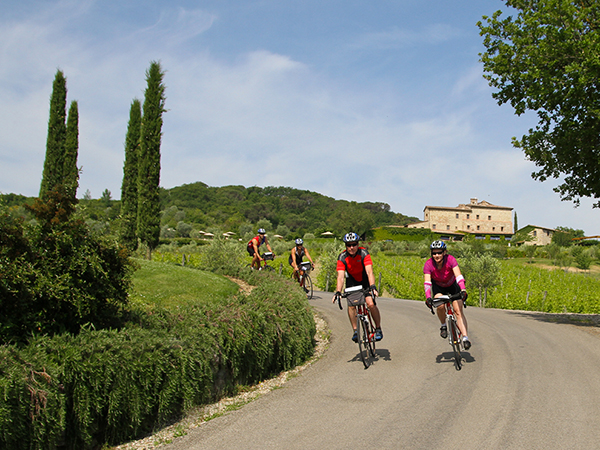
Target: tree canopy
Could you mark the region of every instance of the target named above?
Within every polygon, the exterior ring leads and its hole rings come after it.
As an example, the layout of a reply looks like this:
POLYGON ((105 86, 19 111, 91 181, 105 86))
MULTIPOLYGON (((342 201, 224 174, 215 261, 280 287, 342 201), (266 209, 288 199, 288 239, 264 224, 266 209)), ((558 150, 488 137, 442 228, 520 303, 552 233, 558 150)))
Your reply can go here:
MULTIPOLYGON (((600 9, 596 0, 504 0, 516 15, 503 16, 502 10, 495 12, 491 17, 485 16, 478 24, 486 51, 480 55, 484 68, 484 76, 491 86, 499 90, 492 95, 500 104, 509 103, 519 116, 528 110, 535 111, 539 119, 538 124, 520 139, 513 138, 513 145, 523 150, 526 156, 541 169, 531 175, 541 182, 553 177, 562 181, 554 190, 565 200, 579 204, 581 197, 600 198, 600 32, 600 9)), ((596 201, 594 207, 600 207, 600 201, 596 201)))

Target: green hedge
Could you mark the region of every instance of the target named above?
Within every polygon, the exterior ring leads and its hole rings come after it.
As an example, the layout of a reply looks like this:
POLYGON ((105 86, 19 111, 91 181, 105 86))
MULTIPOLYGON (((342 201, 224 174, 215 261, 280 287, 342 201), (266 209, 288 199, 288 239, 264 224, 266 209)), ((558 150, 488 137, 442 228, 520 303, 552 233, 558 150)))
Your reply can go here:
POLYGON ((105 444, 115 444, 140 437, 178 417, 187 409, 236 392, 237 386, 251 384, 305 362, 313 353, 315 326, 310 307, 303 293, 281 277, 266 273, 248 274, 259 285, 247 296, 240 294, 206 306, 199 305, 174 312, 159 310, 137 317, 137 323, 121 330, 84 330, 78 336, 67 335, 34 338, 26 347, 0 346, 0 449, 47 449, 59 446, 70 449, 89 449, 105 444))

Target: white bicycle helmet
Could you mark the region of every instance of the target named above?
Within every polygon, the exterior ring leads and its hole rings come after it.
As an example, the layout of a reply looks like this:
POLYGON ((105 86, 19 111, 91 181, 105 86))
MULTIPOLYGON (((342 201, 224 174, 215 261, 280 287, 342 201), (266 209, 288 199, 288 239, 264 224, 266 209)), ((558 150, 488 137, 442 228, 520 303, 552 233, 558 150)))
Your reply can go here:
POLYGON ((265 229, 261 228, 259 229, 258 230, 258 234, 266 234, 266 233, 265 229))
POLYGON ((299 238, 295 240, 295 244, 297 245, 301 245, 303 244, 303 240, 300 238, 299 238))
POLYGON ((444 251, 447 249, 446 245, 443 241, 439 240, 435 240, 430 246, 430 250, 433 250, 431 251, 438 249, 444 251))
POLYGON ((349 232, 343 237, 343 241, 346 243, 353 242, 357 242, 359 241, 359 237, 356 233, 352 232, 349 232))

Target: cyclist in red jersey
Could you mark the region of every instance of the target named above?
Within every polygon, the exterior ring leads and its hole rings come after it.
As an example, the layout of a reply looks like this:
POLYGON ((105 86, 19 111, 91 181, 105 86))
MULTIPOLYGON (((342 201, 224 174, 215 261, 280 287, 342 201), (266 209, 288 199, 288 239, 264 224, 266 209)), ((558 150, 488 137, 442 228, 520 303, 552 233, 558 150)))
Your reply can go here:
MULTIPOLYGON (((374 298, 378 295, 375 284, 375 279, 372 266, 372 260, 370 255, 366 249, 358 246, 359 237, 356 233, 350 232, 345 235, 343 239, 347 248, 338 256, 337 265, 337 277, 336 292, 332 300, 333 303, 340 294, 344 284, 344 277, 346 280, 346 288, 355 286, 362 285, 364 289, 370 289, 373 295, 365 294, 366 303, 375 323, 376 330, 375 335, 376 340, 379 341, 384 337, 381 328, 381 317, 374 298)), ((348 315, 354 332, 352 338, 355 343, 358 340, 356 326, 356 307, 348 306, 348 315)))
POLYGON ((272 250, 266 236, 266 232, 262 227, 258 231, 258 235, 249 241, 247 245, 247 251, 253 258, 251 265, 254 268, 260 270, 263 259, 260 255, 259 251, 259 247, 264 243, 269 251, 272 252, 272 250))
MULTIPOLYGON (((466 297, 465 280, 461 273, 460 269, 456 260, 453 256, 448 254, 446 245, 443 241, 437 240, 431 244, 430 248, 432 257, 424 264, 424 287, 426 299, 426 305, 430 308, 433 306, 432 297, 437 297, 445 294, 452 295, 462 293, 463 300, 457 300, 453 301, 453 305, 456 316, 458 326, 463 336, 463 344, 466 351, 472 346, 468 336, 467 320, 464 314, 463 304, 466 297)), ((444 306, 440 305, 436 310, 439 319, 441 323, 440 334, 442 338, 447 338, 448 334, 447 327, 445 322, 446 316, 444 306)))

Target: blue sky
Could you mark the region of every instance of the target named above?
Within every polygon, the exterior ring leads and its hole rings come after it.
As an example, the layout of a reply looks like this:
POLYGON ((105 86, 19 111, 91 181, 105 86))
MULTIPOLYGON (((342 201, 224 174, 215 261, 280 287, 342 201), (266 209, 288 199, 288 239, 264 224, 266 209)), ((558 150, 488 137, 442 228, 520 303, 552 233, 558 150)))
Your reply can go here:
POLYGON ((79 102, 80 137, 79 164, 82 168, 79 197, 88 189, 96 199, 108 188, 115 199, 120 197, 126 128, 131 100, 143 97, 146 70, 151 60, 159 60, 165 70, 166 108, 163 131, 161 185, 166 188, 201 181, 209 185, 286 186, 314 191, 338 199, 387 202, 394 211, 422 219, 424 206, 456 206, 473 198, 516 209, 519 225, 565 226, 584 230, 587 235, 600 235, 599 214, 585 198, 577 209, 553 192, 556 181, 536 182, 529 175, 537 168, 509 143, 512 136, 520 137, 536 123, 534 114, 517 117, 509 106, 498 107, 484 78, 478 54, 484 51, 476 24, 480 18, 506 6, 501 0, 449 0, 305 1, 244 0, 184 1, 4 0, 0 5, 0 192, 37 196, 43 167, 51 85, 58 67, 67 76, 68 98, 79 102))

